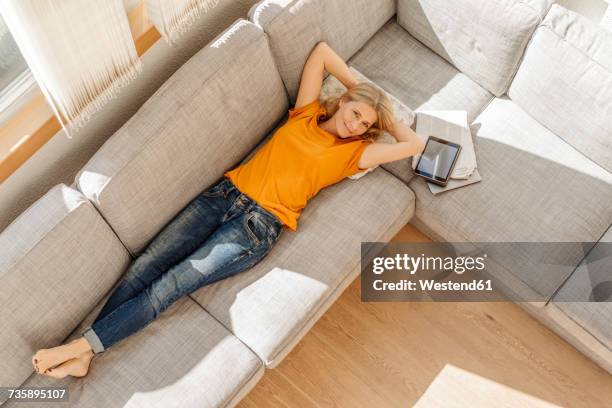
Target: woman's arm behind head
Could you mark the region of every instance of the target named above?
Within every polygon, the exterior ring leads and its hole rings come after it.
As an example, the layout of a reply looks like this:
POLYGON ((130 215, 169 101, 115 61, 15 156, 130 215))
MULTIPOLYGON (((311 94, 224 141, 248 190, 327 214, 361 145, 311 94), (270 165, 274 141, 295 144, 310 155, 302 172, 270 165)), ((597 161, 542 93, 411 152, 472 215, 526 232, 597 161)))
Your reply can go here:
POLYGON ((348 88, 349 88, 358 82, 342 58, 325 42, 319 42, 313 49, 307 60, 302 73, 298 94, 296 101, 295 108, 299 108, 308 104, 319 98, 325 70, 337 78, 348 88))

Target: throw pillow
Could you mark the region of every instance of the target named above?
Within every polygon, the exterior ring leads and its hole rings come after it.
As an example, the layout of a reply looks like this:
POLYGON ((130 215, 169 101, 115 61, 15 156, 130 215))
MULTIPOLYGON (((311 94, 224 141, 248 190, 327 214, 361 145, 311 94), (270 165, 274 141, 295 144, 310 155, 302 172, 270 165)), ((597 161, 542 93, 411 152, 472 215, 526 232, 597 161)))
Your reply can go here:
MULTIPOLYGON (((347 89, 338 79, 331 75, 324 80, 319 99, 322 102, 331 97, 340 97, 347 89)), ((411 126, 414 121, 415 115, 413 111, 392 95, 383 90, 390 100, 394 114, 397 120, 401 121, 408 126, 411 126)), ((359 82, 367 82, 372 84, 382 90, 380 87, 354 68, 350 66, 350 70, 359 82)), ((397 143, 396 139, 387 132, 383 132, 383 135, 375 143, 397 143)), ((350 176, 351 179, 359 179, 369 172, 374 170, 378 165, 361 172, 350 176)))

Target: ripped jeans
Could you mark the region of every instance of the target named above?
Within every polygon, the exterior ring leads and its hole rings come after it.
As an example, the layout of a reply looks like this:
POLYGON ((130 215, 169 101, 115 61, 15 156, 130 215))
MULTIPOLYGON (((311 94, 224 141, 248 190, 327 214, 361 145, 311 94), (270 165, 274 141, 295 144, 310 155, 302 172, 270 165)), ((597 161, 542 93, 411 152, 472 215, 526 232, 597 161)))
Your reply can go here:
POLYGON ((265 257, 279 237, 283 229, 281 221, 250 198, 239 191, 231 181, 225 177, 221 181, 202 192, 185 207, 151 242, 142 254, 132 263, 120 282, 101 310, 95 321, 80 333, 88 340, 94 353, 100 353, 117 342, 141 330, 178 299, 202 287, 249 269, 265 257))

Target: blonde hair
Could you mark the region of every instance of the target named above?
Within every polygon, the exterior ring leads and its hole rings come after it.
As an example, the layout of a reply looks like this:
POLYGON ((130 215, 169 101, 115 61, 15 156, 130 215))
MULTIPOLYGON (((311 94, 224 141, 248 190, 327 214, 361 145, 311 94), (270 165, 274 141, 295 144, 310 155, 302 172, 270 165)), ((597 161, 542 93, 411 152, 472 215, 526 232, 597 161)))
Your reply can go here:
POLYGON ((374 141, 382 136, 383 131, 389 131, 392 127, 394 112, 390 100, 382 90, 369 83, 361 82, 348 89, 344 94, 339 97, 332 97, 327 99, 322 103, 327 113, 327 118, 331 118, 338 110, 340 101, 343 98, 348 101, 361 102, 365 103, 372 107, 377 113, 377 120, 361 137, 370 141, 374 141))

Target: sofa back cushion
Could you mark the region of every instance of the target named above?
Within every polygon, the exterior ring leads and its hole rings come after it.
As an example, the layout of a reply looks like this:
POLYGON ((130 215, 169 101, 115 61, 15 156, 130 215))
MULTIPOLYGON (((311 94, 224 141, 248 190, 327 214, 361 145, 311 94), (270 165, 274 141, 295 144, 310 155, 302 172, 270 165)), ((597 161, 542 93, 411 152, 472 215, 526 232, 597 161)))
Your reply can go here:
POLYGON ((550 6, 552 0, 413 0, 398 0, 397 18, 400 25, 412 35, 446 60, 496 96, 500 96, 505 93, 517 68, 525 47, 536 27, 542 20, 550 6))
POLYGON ((93 202, 133 255, 140 253, 151 239, 184 207, 199 193, 221 177, 223 173, 238 163, 267 133, 288 109, 286 93, 270 52, 265 35, 259 27, 245 20, 239 20, 190 59, 170 77, 121 129, 108 140, 76 176, 77 187, 93 202))
POLYGON ((4 386, 19 386, 33 373, 31 358, 38 349, 58 346, 71 333, 105 295, 129 265, 130 259, 129 254, 90 202, 79 192, 61 184, 54 187, 16 218, 0 235, 0 358, 1 362, 0 383, 4 386))
POLYGON ((346 61, 370 39, 395 13, 395 0, 298 0, 294 1, 278 0, 264 0, 254 5, 249 12, 249 18, 267 33, 278 68, 291 100, 295 101, 303 68, 312 48, 320 41, 325 41, 346 61))
POLYGON ((579 151, 607 170, 612 172, 612 32, 607 31, 588 19, 554 4, 541 26, 537 29, 527 49, 522 63, 508 91, 509 95, 520 107, 579 151))

